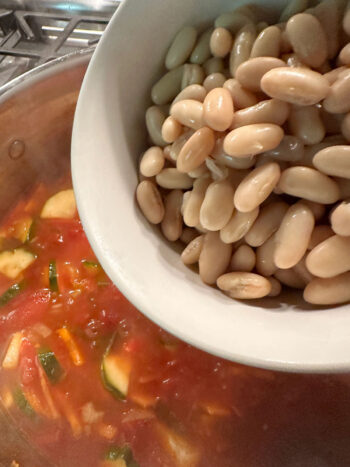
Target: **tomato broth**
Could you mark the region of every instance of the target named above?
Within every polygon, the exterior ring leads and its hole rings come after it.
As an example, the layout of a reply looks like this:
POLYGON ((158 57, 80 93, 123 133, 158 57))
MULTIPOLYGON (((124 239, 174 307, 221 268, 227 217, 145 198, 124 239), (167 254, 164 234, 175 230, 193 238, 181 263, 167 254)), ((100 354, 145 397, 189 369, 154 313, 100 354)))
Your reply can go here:
POLYGON ((54 186, 39 185, 15 205, 0 226, 0 332, 1 354, 0 397, 14 423, 25 432, 30 441, 55 465, 97 467, 225 467, 350 466, 350 388, 347 376, 302 376, 283 374, 246 367, 207 354, 175 338, 148 320, 122 295, 105 274, 90 247, 75 209, 73 193, 68 175, 54 186))

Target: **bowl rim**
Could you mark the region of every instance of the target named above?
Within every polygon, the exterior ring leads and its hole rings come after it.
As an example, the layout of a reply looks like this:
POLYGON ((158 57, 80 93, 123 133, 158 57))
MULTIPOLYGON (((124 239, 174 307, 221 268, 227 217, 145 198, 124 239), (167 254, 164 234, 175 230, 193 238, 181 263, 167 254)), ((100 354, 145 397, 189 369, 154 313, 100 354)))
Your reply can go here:
MULTIPOLYGON (((91 245, 103 268, 124 295, 146 316, 162 328, 194 346, 219 357, 231 360, 251 366, 280 371, 304 373, 338 373, 350 370, 350 358, 344 358, 343 354, 349 354, 346 350, 342 350, 342 357, 327 361, 310 361, 301 362, 299 358, 289 360, 261 357, 257 351, 253 355, 230 351, 214 346, 193 334, 183 332, 183 329, 170 324, 158 313, 154 313, 151 304, 145 302, 137 291, 130 286, 130 282, 120 269, 115 267, 113 260, 106 255, 106 247, 103 243, 100 233, 89 216, 89 206, 85 198, 86 192, 82 187, 79 166, 81 161, 78 156, 79 150, 79 136, 84 127, 83 102, 88 98, 89 90, 94 84, 95 74, 99 59, 100 52, 110 40, 111 31, 115 29, 120 18, 132 3, 136 4, 138 0, 124 0, 109 23, 99 43, 90 63, 84 79, 77 105, 73 127, 72 144, 72 155, 71 160, 73 185, 75 192, 79 212, 84 229, 91 245)), ((334 341, 331 329, 329 340, 334 346, 334 341)))

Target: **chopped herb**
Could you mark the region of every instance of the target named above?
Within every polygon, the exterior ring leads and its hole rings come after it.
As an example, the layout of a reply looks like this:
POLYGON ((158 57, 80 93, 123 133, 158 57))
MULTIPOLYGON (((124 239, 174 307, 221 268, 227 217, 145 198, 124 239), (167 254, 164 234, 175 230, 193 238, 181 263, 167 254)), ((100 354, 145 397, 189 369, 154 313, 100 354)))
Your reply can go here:
POLYGON ((58 382, 63 376, 64 372, 53 351, 44 348, 40 348, 38 352, 38 357, 41 364, 46 374, 50 381, 54 384, 58 382))
POLYGON ((49 279, 50 289, 55 292, 58 292, 57 270, 56 265, 56 261, 51 261, 49 264, 49 279))
POLYGON ((33 417, 35 414, 35 412, 23 393, 23 391, 18 386, 13 392, 13 398, 20 410, 30 417, 33 417))
POLYGON ((100 268, 100 264, 96 262, 93 261, 83 260, 82 263, 86 268, 93 269, 98 269, 100 268))

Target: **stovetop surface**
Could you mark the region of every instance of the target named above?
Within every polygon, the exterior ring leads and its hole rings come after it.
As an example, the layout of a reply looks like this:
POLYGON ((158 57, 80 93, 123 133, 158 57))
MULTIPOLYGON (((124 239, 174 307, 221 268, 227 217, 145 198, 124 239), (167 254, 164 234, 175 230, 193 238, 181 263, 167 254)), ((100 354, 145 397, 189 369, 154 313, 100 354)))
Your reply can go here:
POLYGON ((17 76, 43 63, 71 52, 86 48, 94 47, 100 38, 110 18, 122 0, 84 0, 78 1, 36 0, 2 0, 0 11, 0 86, 17 76))

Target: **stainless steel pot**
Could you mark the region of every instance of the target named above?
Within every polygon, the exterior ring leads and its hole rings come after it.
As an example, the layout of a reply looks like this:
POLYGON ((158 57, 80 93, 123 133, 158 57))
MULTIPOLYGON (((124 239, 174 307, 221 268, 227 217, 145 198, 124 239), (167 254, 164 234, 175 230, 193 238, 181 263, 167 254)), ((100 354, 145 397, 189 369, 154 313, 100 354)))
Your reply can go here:
MULTIPOLYGON (((68 171, 70 163, 70 146, 72 125, 75 107, 83 77, 92 52, 88 50, 55 60, 33 70, 15 79, 0 89, 0 220, 23 193, 39 181, 50 182, 68 171)), ((40 467, 49 465, 28 441, 23 433, 19 432, 0 403, 0 466, 9 467, 14 459, 22 467, 40 467)))

